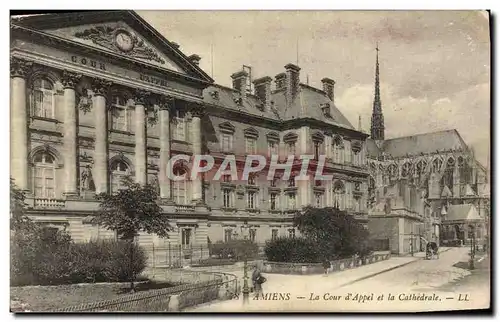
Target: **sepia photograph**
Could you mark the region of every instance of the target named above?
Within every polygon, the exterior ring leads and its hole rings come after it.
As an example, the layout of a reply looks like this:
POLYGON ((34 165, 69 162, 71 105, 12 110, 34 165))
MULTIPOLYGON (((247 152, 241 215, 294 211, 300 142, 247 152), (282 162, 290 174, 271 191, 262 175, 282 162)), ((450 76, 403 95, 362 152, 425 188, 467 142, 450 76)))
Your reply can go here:
POLYGON ((270 312, 291 313, 412 313, 491 310, 491 252, 493 228, 491 222, 491 11, 482 10, 90 10, 10 12, 10 312, 17 315, 31 313, 223 313, 270 312))

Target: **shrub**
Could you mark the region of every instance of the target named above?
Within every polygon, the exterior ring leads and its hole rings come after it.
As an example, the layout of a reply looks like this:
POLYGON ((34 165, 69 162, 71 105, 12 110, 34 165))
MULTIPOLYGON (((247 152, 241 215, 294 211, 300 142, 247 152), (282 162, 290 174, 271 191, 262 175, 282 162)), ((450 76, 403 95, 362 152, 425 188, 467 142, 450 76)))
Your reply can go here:
MULTIPOLYGON (((12 249, 11 256, 11 285, 52 285, 74 283, 115 282, 127 282, 139 275, 146 267, 147 258, 144 250, 136 244, 121 240, 117 241, 112 240, 94 241, 86 243, 72 243, 68 236, 63 233, 58 232, 48 236, 44 235, 32 236, 25 241, 11 244, 12 249), (31 243, 34 240, 39 240, 38 244, 31 243), (26 249, 22 246, 33 246, 26 249)), ((19 234, 16 242, 20 240, 19 234)))
POLYGON ((281 262, 304 263, 312 263, 321 262, 320 254, 315 243, 313 241, 303 238, 297 238, 281 237, 267 242, 265 248, 265 255, 269 261, 281 262))
POLYGON ((246 258, 247 260, 256 259, 258 256, 258 246, 253 242, 249 240, 231 240, 227 242, 218 241, 212 245, 212 255, 216 256, 219 258, 227 259, 229 258, 237 260, 243 260, 246 258))

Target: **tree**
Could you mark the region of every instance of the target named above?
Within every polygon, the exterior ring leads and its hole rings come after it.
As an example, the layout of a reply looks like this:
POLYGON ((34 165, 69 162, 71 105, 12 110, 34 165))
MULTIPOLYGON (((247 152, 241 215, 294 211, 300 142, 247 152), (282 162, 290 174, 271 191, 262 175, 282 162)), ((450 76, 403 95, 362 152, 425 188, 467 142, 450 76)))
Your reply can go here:
POLYGON ((102 193, 96 196, 100 202, 100 206, 96 216, 91 221, 117 233, 118 238, 126 240, 130 243, 130 251, 129 255, 130 265, 130 272, 131 291, 134 291, 134 282, 137 272, 133 270, 134 253, 135 253, 133 245, 134 239, 141 231, 151 234, 155 234, 161 237, 167 237, 171 227, 167 219, 162 213, 162 209, 158 204, 158 198, 157 189, 153 186, 148 184, 142 185, 133 182, 130 177, 126 177, 123 181, 125 188, 115 193, 102 193))
POLYGON ((313 241, 317 245, 317 249, 324 258, 323 259, 329 260, 351 256, 355 254, 362 256, 366 255, 370 252, 369 245, 369 234, 362 224, 351 215, 336 208, 316 208, 308 207, 303 212, 295 214, 294 223, 304 237, 313 241))
POLYGON ((25 210, 26 206, 25 199, 26 198, 25 193, 16 186, 13 179, 10 177, 10 210, 11 214, 10 221, 11 225, 10 227, 13 232, 19 232, 23 230, 31 231, 35 229, 37 225, 25 214, 25 210))

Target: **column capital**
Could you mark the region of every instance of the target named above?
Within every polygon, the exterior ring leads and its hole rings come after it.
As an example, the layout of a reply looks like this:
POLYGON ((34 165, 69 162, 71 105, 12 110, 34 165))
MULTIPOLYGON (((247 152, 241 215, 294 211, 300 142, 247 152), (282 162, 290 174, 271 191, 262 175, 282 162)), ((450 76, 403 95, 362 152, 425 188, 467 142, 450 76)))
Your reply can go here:
POLYGON ((160 96, 158 100, 158 104, 160 108, 160 110, 166 110, 171 111, 173 108, 174 101, 174 97, 166 95, 164 96, 160 96))
POLYGON ((103 79, 97 78, 96 78, 92 80, 92 90, 94 93, 94 95, 106 96, 107 93, 112 84, 112 82, 103 79))
POLYGON ((149 97, 150 99, 151 94, 149 91, 145 91, 139 89, 134 92, 134 100, 136 104, 145 105, 148 101, 149 97))
POLYGON ((63 74, 61 79, 62 85, 63 83, 64 88, 70 88, 74 89, 77 84, 78 84, 82 77, 82 75, 77 73, 65 70, 64 69, 63 74))
POLYGON ((201 103, 189 102, 188 105, 189 110, 193 117, 196 117, 201 118, 204 114, 204 108, 202 104, 201 103))
POLYGON ((11 77, 20 77, 25 78, 31 69, 33 63, 32 62, 21 59, 15 57, 11 57, 11 64, 10 69, 11 77))

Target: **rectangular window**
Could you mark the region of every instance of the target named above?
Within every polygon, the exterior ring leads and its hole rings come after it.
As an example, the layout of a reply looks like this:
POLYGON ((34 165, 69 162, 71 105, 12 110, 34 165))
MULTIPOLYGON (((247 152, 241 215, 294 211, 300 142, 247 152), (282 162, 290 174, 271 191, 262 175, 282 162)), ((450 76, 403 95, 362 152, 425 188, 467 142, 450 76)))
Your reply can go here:
POLYGON ((276 240, 278 237, 278 229, 272 229, 271 232, 271 240, 276 240))
POLYGON ((172 181, 173 195, 174 202, 182 205, 187 204, 187 197, 186 190, 187 182, 183 180, 181 181, 172 181))
POLYGON ((250 229, 249 232, 249 238, 251 242, 255 242, 256 238, 256 229, 250 229))
POLYGON ((36 197, 47 198, 55 198, 54 175, 54 169, 52 168, 35 167, 35 171, 34 190, 36 197))
POLYGON ((127 109, 119 107, 115 107, 113 110, 112 115, 112 129, 115 130, 124 131, 128 131, 127 120, 128 120, 127 115, 127 109))
POLYGON ((275 193, 271 193, 270 196, 270 209, 273 210, 277 210, 278 208, 278 202, 277 194, 275 193))
POLYGON ((278 142, 272 141, 268 141, 268 153, 270 158, 273 155, 278 155, 279 153, 279 147, 278 142))
POLYGON ((319 160, 320 150, 321 144, 318 142, 314 142, 314 156, 315 160, 319 160))
POLYGON ((222 150, 224 152, 228 152, 232 151, 233 147, 233 137, 231 134, 223 133, 221 138, 222 150))
POLYGON ((291 187, 295 187, 295 177, 291 176, 288 182, 288 186, 291 187))
POLYGON ((191 244, 192 234, 192 229, 190 228, 184 228, 181 230, 182 234, 182 246, 185 247, 192 245, 191 244))
POLYGON ((228 183, 231 182, 231 175, 225 174, 227 175, 223 175, 222 177, 223 181, 224 182, 228 183))
POLYGON ((255 209, 256 207, 256 192, 248 192, 247 197, 247 208, 251 209, 255 209))
POLYGON ((232 240, 232 229, 225 229, 224 232, 224 242, 228 242, 232 240))
POLYGON ((184 118, 180 117, 175 117, 174 120, 175 120, 174 135, 174 139, 182 141, 185 141, 186 139, 186 124, 184 118))
POLYGON ((323 207, 323 194, 319 193, 315 193, 315 203, 316 207, 320 208, 323 207))
POLYGON ((223 192, 223 206, 227 208, 231 208, 232 206, 232 191, 228 189, 224 189, 223 192))
POLYGON ((246 139, 245 137, 245 150, 247 154, 256 154, 257 150, 257 148, 256 139, 247 137, 246 139))
POLYGON ((295 238, 295 229, 290 229, 288 230, 289 234, 289 238, 295 238))
POLYGON ((49 118, 54 118, 54 96, 52 91, 40 89, 36 89, 33 92, 32 100, 33 98, 33 111, 34 115, 38 117, 49 118))
POLYGON ((296 195, 295 193, 292 193, 288 194, 288 209, 292 210, 295 209, 296 209, 296 195))

